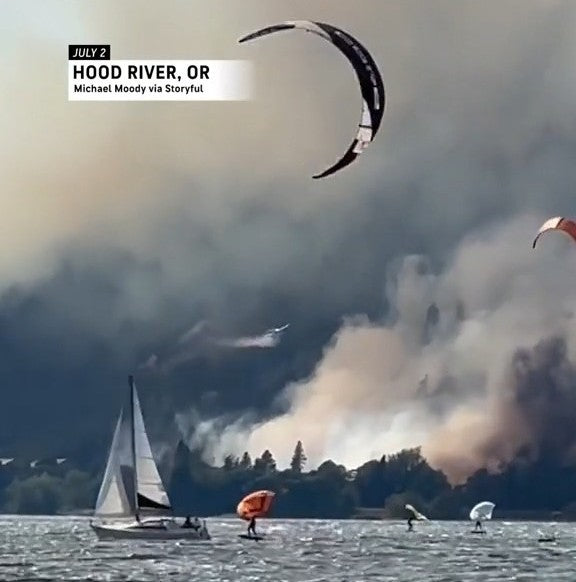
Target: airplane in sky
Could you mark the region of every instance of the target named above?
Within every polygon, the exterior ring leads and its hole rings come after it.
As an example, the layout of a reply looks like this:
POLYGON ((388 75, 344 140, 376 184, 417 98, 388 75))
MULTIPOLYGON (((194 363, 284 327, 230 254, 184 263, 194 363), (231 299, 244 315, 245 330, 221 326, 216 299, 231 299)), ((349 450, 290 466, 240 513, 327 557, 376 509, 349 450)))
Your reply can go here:
POLYGON ((291 324, 286 324, 278 328, 272 328, 266 331, 265 334, 277 334, 282 332, 287 329, 290 325, 291 324))

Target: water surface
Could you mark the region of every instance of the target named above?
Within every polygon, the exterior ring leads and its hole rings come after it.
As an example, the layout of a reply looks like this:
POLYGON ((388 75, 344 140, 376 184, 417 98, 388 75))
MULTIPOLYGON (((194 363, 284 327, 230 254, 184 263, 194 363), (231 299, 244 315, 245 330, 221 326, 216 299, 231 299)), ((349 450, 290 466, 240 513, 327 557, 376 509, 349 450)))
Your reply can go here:
POLYGON ((259 523, 259 529, 268 535, 264 542, 240 540, 237 536, 246 527, 238 520, 206 520, 213 538, 212 542, 99 542, 88 526, 86 518, 0 516, 0 580, 59 581, 132 581, 259 582, 352 582, 373 581, 448 582, 525 580, 560 581, 576 582, 576 524, 492 522, 487 525, 488 535, 471 535, 472 524, 468 522, 417 523, 414 532, 408 533, 404 522, 375 521, 270 520, 259 523), (556 533, 557 541, 553 543, 538 543, 539 531, 556 533))

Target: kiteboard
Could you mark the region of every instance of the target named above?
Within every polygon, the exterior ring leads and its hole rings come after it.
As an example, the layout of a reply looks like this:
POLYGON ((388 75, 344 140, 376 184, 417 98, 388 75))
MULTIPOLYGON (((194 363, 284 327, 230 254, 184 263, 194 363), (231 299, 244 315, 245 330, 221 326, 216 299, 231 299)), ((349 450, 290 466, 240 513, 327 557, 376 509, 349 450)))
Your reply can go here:
POLYGON ((264 540, 264 536, 258 535, 238 534, 238 537, 244 539, 252 540, 256 541, 260 541, 264 540))

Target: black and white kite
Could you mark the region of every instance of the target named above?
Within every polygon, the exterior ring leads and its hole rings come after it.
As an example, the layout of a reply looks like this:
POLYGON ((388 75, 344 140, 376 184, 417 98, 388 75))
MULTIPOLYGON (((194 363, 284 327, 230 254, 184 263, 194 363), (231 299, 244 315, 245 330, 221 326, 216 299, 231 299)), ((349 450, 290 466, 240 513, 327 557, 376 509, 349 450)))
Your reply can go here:
POLYGON ((335 45, 347 58, 355 70, 360 86, 363 100, 362 107, 362 114, 357 134, 344 156, 332 166, 323 172, 312 177, 318 179, 334 173, 350 164, 368 145, 374 138, 379 128, 384 111, 385 99, 383 82, 380 73, 374 60, 365 48, 354 38, 344 31, 331 25, 323 23, 310 21, 289 21, 261 29, 240 39, 240 43, 283 30, 300 29, 320 36, 335 45))

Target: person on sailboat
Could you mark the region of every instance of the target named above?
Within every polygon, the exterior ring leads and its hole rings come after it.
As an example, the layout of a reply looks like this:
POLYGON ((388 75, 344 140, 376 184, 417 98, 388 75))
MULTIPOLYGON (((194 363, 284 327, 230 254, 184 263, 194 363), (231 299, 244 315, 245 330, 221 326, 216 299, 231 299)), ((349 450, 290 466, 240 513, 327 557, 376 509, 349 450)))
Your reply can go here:
POLYGON ((201 526, 200 520, 196 516, 192 522, 191 517, 192 516, 188 515, 187 515, 184 522, 181 527, 187 529, 193 529, 198 530, 202 527, 201 526))
POLYGON ((250 520, 247 532, 249 537, 250 536, 252 535, 256 537, 257 535, 255 528, 256 526, 256 520, 253 516, 250 520))
POLYGON ((483 531, 482 524, 480 520, 476 520, 475 527, 475 531, 483 531))

